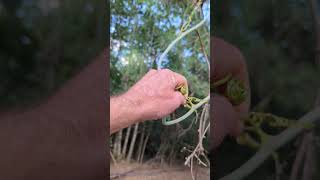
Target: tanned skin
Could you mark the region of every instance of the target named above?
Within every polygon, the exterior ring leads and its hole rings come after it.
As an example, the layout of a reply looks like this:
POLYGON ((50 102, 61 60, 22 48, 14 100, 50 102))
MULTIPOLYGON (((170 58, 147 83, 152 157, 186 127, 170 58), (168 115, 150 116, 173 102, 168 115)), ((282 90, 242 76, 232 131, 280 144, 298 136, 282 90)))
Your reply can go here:
POLYGON ((177 86, 183 85, 187 86, 187 80, 181 75, 171 71, 172 70, 165 69, 161 70, 150 70, 147 74, 125 93, 121 95, 116 97, 112 97, 110 101, 110 132, 111 134, 119 130, 128 126, 142 121, 155 119, 159 119, 166 116, 170 114, 181 105, 185 103, 186 101, 185 97, 178 91, 175 90, 177 86))
POLYGON ((74 179, 79 180, 88 180, 105 179, 107 175, 106 155, 107 121, 107 95, 106 82, 107 76, 106 69, 108 61, 106 56, 107 49, 74 77, 60 88, 54 95, 43 101, 39 104, 26 109, 0 113, 0 179, 7 180, 70 180, 74 179))

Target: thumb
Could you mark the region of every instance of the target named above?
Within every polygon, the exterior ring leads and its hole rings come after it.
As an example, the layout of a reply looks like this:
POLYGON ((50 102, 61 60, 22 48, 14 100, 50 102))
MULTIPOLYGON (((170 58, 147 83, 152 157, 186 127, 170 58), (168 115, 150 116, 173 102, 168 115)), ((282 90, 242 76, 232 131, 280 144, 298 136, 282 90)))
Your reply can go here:
POLYGON ((213 131, 213 147, 216 148, 223 140, 227 135, 236 136, 241 133, 241 123, 233 107, 229 101, 224 97, 216 95, 214 95, 212 99, 213 103, 213 116, 210 117, 213 118, 212 133, 213 131))
POLYGON ((175 90, 173 97, 174 106, 176 107, 175 109, 179 107, 179 106, 184 104, 186 103, 186 99, 180 92, 176 91, 175 90))

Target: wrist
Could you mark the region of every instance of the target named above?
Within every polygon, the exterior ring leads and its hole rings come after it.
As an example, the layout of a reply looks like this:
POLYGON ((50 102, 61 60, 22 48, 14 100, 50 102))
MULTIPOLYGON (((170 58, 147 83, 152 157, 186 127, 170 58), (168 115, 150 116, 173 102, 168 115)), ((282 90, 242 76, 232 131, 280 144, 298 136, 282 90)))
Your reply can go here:
POLYGON ((143 113, 141 111, 142 102, 139 96, 135 93, 129 90, 121 96, 122 100, 122 105, 125 110, 126 114, 125 117, 129 118, 127 119, 134 123, 142 121, 142 115, 143 113))

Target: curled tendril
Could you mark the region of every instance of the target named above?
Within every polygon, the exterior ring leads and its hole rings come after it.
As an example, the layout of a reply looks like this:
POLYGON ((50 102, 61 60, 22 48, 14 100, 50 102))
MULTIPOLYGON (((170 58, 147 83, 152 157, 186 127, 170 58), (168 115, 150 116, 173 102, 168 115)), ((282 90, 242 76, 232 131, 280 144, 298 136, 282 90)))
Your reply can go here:
POLYGON ((188 98, 189 91, 188 90, 188 86, 182 85, 181 85, 177 87, 176 86, 175 90, 180 91, 183 96, 185 96, 185 98, 188 98))
POLYGON ((246 90, 243 82, 239 80, 234 78, 229 74, 224 78, 214 83, 213 84, 213 92, 216 92, 218 87, 224 85, 226 85, 226 89, 224 93, 224 96, 234 105, 238 105, 242 103, 246 100, 247 96, 247 92, 246 90))
POLYGON ((180 91, 182 95, 184 95, 186 99, 186 104, 183 106, 189 109, 189 111, 185 114, 179 118, 178 118, 174 120, 168 120, 167 118, 163 118, 162 120, 162 124, 165 125, 170 125, 175 124, 182 121, 192 114, 194 112, 200 107, 204 104, 208 102, 209 100, 209 96, 203 99, 201 99, 194 97, 189 96, 188 86, 183 85, 176 87, 176 90, 180 91))
POLYGON ((201 0, 199 0, 196 5, 194 9, 192 11, 188 18, 186 23, 184 23, 180 30, 180 33, 185 32, 188 28, 192 21, 192 19, 197 9, 200 8, 203 3, 203 1, 201 0))
POLYGON ((228 83, 227 85, 226 92, 226 96, 230 101, 233 105, 238 105, 242 103, 246 100, 247 96, 247 93, 243 82, 239 80, 235 79, 231 79, 228 83))
POLYGON ((172 125, 180 122, 184 120, 188 117, 200 107, 209 101, 210 97, 211 96, 207 96, 198 103, 192 106, 189 111, 182 116, 174 120, 172 120, 168 121, 167 118, 163 118, 162 121, 163 125, 172 125))

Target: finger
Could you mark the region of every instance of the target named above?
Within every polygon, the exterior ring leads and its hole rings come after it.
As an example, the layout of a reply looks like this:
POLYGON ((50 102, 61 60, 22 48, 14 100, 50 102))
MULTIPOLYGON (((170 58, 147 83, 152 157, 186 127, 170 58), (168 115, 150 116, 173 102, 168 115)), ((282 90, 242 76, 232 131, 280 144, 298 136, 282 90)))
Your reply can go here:
POLYGON ((158 71, 154 69, 150 69, 147 73, 148 74, 144 74, 146 75, 142 78, 144 79, 148 79, 157 73, 158 71))
POLYGON ((215 95, 212 99, 213 109, 213 117, 212 115, 213 121, 212 131, 213 133, 213 147, 216 148, 223 140, 227 135, 236 136, 237 136, 241 133, 242 129, 242 124, 235 111, 230 102, 224 97, 215 95))
POLYGON ((245 87, 247 91, 248 96, 245 102, 235 108, 238 113, 240 117, 246 117, 248 113, 250 105, 250 86, 247 68, 245 63, 245 59, 239 49, 232 45, 219 38, 211 37, 210 39, 212 44, 211 48, 213 64, 213 70, 211 76, 212 81, 214 82, 225 77, 226 75, 231 74, 235 78, 244 82, 245 87))
POLYGON ((186 104, 186 100, 185 96, 183 96, 180 92, 176 91, 175 93, 174 91, 174 99, 177 103, 179 108, 180 105, 186 104))
POLYGON ((173 106, 169 109, 172 109, 172 112, 178 108, 180 106, 186 103, 186 100, 184 96, 179 92, 174 92, 172 100, 169 102, 171 102, 171 106, 173 106))
POLYGON ((164 117, 172 113, 180 106, 186 102, 185 97, 179 92, 174 92, 173 96, 172 97, 172 98, 166 100, 167 108, 166 107, 167 111, 165 112, 162 113, 164 114, 159 115, 159 119, 160 118, 164 117))
POLYGON ((161 74, 167 77, 165 78, 170 78, 168 79, 170 83, 172 89, 174 89, 178 86, 182 85, 187 86, 187 81, 185 77, 180 74, 174 72, 168 69, 161 69, 159 72, 163 73, 161 74))
POLYGON ((186 78, 182 75, 175 72, 173 72, 175 80, 174 88, 176 88, 178 86, 182 85, 187 87, 188 85, 186 78))
MULTIPOLYGON (((216 98, 212 98, 217 101, 217 106, 220 106, 221 110, 220 113, 223 113, 227 120, 228 130, 228 135, 235 137, 240 135, 243 129, 243 125, 241 119, 241 118, 235 108, 225 97, 221 96, 216 96, 216 98), (218 98, 218 102, 217 100, 218 98)), ((214 101, 213 103, 215 103, 214 101)), ((217 109, 219 109, 218 107, 217 109)))
POLYGON ((212 79, 215 80, 220 79, 224 77, 229 74, 235 75, 237 74, 241 80, 245 80, 246 73, 244 72, 240 74, 239 75, 239 71, 242 69, 246 69, 245 60, 242 54, 239 49, 238 49, 234 46, 219 38, 211 37, 211 43, 213 44, 211 47, 212 56, 213 64, 212 79))

